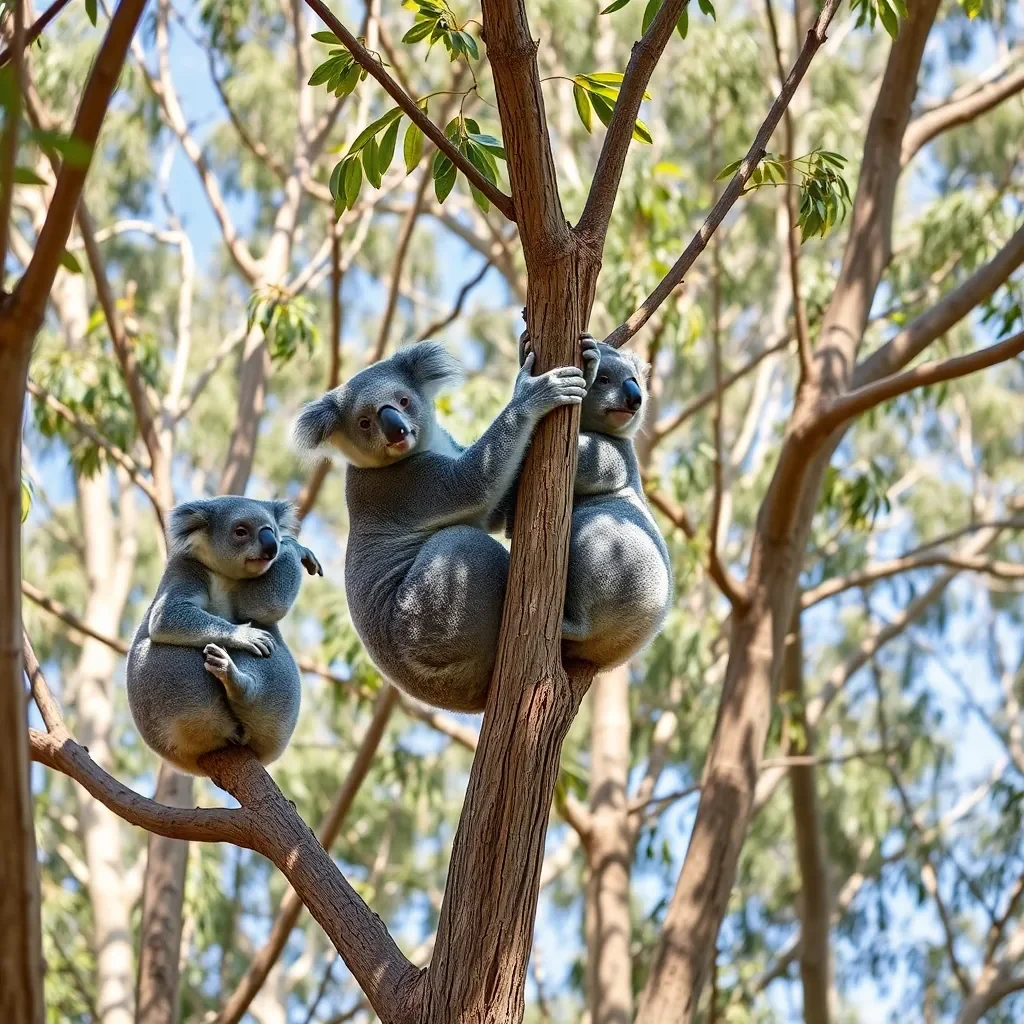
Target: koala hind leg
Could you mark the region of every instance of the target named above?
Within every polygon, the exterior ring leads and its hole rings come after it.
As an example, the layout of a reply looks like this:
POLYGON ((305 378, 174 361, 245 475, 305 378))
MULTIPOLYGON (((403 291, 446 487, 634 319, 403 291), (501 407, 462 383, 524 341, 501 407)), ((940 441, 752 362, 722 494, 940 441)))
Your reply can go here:
POLYGON ((236 701, 245 702, 255 690, 255 681, 251 675, 240 670, 224 648, 212 643, 205 645, 204 650, 205 670, 218 679, 225 688, 229 700, 233 705, 236 701))

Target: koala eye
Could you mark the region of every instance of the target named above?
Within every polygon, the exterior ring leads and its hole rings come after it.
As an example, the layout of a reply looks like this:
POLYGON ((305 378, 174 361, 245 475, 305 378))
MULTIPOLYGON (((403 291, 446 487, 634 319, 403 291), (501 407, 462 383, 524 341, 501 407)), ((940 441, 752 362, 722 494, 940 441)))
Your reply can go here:
POLYGON ((236 540, 246 540, 249 536, 249 529, 245 525, 239 524, 234 527, 233 531, 233 535, 236 540))
POLYGON ((358 422, 359 427, 363 430, 369 430, 371 423, 370 419, 366 417, 361 417, 358 422))
POLYGON ((404 408, 408 407, 409 403, 409 398, 405 396, 400 398, 399 405, 404 408))
POLYGON ((599 376, 598 381, 599 384, 606 385, 610 383, 610 379, 607 374, 603 374, 599 376))

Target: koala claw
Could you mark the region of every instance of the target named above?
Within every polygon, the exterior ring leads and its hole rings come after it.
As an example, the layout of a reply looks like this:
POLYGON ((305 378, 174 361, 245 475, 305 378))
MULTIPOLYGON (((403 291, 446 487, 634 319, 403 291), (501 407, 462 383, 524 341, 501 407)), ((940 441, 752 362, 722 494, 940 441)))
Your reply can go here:
POLYGON ((211 643, 206 645, 203 650, 205 659, 205 669, 226 685, 231 676, 234 666, 232 661, 226 650, 219 646, 211 643))
POLYGON ((273 652, 276 645, 273 636, 268 632, 253 626, 249 623, 238 627, 234 646, 258 657, 269 657, 273 652))
POLYGON ((324 575, 322 567, 318 560, 311 550, 307 548, 302 548, 301 563, 307 571, 309 575, 313 576, 318 575, 322 577, 324 575))
POLYGON ((588 333, 582 333, 581 338, 583 373, 586 380, 588 391, 596 379, 601 360, 600 352, 597 341, 588 333))

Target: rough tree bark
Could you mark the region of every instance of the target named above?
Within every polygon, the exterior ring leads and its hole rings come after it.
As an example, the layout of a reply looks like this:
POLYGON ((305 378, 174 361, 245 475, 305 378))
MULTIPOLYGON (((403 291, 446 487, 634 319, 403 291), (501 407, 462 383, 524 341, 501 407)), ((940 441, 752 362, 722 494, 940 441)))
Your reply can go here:
MULTIPOLYGON (((20 563, 21 523, 21 429, 26 379, 32 342, 42 323, 47 297, 56 274, 88 168, 88 160, 83 166, 63 168, 31 262, 13 292, 0 298, 0 552, 0 715, 0 729, 10 742, 4 743, 4 770, 0 772, 0 811, 10 842, 5 843, 0 941, 0 964, 3 968, 0 1002, 10 1021, 38 1022, 43 1018, 39 900, 27 754, 22 737, 27 719, 21 646, 20 563)), ((122 0, 113 16, 85 86, 72 134, 92 150, 146 0, 122 0)), ((20 82, 22 54, 15 46, 14 58, 20 82)), ((21 26, 22 4, 15 5, 17 24, 21 26)))
POLYGON ((630 760, 629 666, 625 665, 597 676, 591 689, 590 826, 585 846, 589 873, 586 895, 587 995, 591 1024, 628 1024, 632 1019, 630 877, 634 846, 627 789, 630 760))

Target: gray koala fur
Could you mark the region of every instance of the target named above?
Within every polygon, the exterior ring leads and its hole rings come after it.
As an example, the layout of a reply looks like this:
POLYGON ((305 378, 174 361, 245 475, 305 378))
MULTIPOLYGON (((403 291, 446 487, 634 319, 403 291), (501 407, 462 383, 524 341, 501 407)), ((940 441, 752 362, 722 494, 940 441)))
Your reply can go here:
POLYGON ((371 659, 391 682, 421 701, 450 710, 475 712, 483 709, 494 663, 508 571, 508 551, 486 532, 490 516, 516 475, 537 423, 555 407, 582 403, 586 383, 579 368, 565 367, 532 377, 533 356, 524 362, 508 404, 475 444, 463 448, 435 422, 433 399, 442 388, 461 379, 460 367, 439 343, 423 342, 404 349, 391 358, 364 369, 345 384, 305 407, 297 422, 294 435, 299 449, 314 455, 333 449, 347 459, 346 492, 350 529, 346 553, 345 586, 352 621, 371 659))
MULTIPOLYGON (((583 359, 588 388, 582 407, 562 638, 564 655, 605 669, 624 663, 645 647, 659 632, 672 601, 673 581, 668 551, 645 498, 633 438, 643 422, 648 368, 633 352, 623 352, 583 335, 583 359)), ((504 522, 507 535, 511 537, 518 480, 501 502, 492 522, 504 522)), ((520 338, 520 361, 528 357, 530 346, 528 332, 520 338)))
POLYGON ((169 763, 192 775, 204 775, 197 761, 203 755, 230 745, 248 745, 264 765, 272 762, 282 754, 298 720, 301 686, 297 667, 277 625, 297 598, 303 572, 324 575, 316 557, 293 537, 298 527, 294 506, 285 501, 263 502, 234 495, 183 503, 172 510, 169 520, 168 560, 156 594, 137 631, 128 655, 126 675, 129 705, 136 727, 146 744, 169 763))

